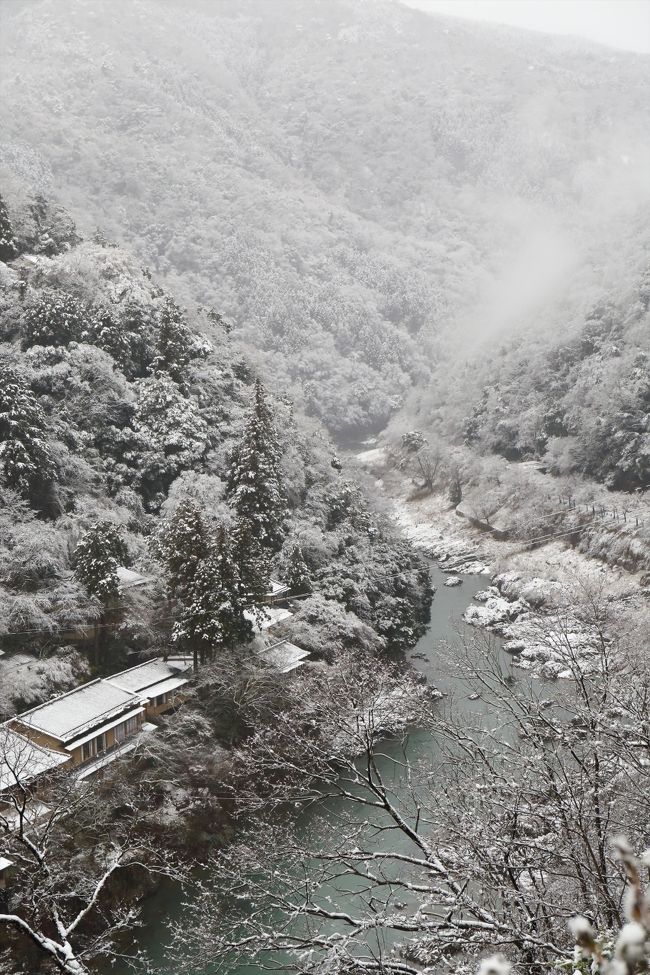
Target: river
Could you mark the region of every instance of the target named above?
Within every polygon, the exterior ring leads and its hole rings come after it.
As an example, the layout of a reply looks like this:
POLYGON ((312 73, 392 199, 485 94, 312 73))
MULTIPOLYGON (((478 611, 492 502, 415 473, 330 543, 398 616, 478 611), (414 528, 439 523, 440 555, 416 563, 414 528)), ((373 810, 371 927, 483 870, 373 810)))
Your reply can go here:
MULTIPOLYGON (((489 712, 480 697, 476 697, 454 672, 454 647, 460 647, 463 630, 470 630, 462 621, 462 615, 475 593, 489 585, 485 575, 465 575, 461 586, 447 587, 443 584, 450 578, 442 572, 436 563, 431 563, 432 584, 436 587, 429 627, 409 655, 413 667, 425 674, 431 684, 443 691, 446 696, 441 706, 453 708, 455 714, 473 723, 486 724, 498 719, 498 715, 489 712)), ((167 922, 182 916, 178 889, 170 885, 162 888, 145 903, 143 914, 143 926, 137 931, 136 946, 166 975, 177 975, 168 959, 168 943, 167 922)), ((307 836, 316 829, 322 830, 324 821, 336 821, 338 800, 328 799, 325 808, 302 815, 301 829, 307 836)), ((428 732, 416 727, 409 731, 409 750, 420 758, 435 755, 437 743, 428 732)), ((492 642, 492 650, 504 670, 519 681, 530 680, 522 671, 512 667, 512 658, 501 648, 501 642, 496 637, 492 642)), ((252 963, 244 965, 234 964, 228 975, 256 975, 260 969, 252 963)), ((108 970, 117 975, 128 975, 133 971, 116 960, 108 970)), ((396 792, 399 793, 399 781, 394 779, 394 768, 387 757, 385 771, 392 774, 396 792)), ((200 917, 200 908, 195 912, 190 909, 189 916, 200 917)), ((339 893, 342 904, 348 895, 339 893)), ((385 749, 390 755, 390 741, 385 749)), ((195 975, 202 975, 201 969, 195 975)))

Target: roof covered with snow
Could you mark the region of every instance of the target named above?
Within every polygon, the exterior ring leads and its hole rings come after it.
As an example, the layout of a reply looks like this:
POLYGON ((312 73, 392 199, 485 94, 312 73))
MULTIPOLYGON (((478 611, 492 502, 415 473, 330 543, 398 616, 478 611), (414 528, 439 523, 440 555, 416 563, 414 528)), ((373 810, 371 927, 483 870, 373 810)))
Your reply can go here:
POLYGON ((289 592, 289 586, 272 579, 270 581, 269 590, 266 594, 267 597, 277 597, 281 595, 289 592))
POLYGON ((145 576, 133 570, 120 566, 116 571, 120 586, 124 589, 131 588, 148 584, 155 579, 151 576, 145 576))
POLYGON ((0 725, 0 792, 20 783, 26 785, 39 775, 51 770, 68 761, 71 756, 38 745, 20 734, 7 724, 0 725))
POLYGON ((69 742, 95 727, 100 727, 122 713, 139 706, 139 698, 134 694, 104 680, 97 679, 19 715, 16 720, 27 727, 42 731, 63 742, 69 742))
POLYGON ((108 683, 128 691, 139 694, 154 695, 165 692, 156 687, 161 681, 166 683, 171 679, 177 681, 175 687, 185 684, 187 680, 177 676, 179 668, 160 658, 155 658, 105 679, 108 683))
POLYGON ((169 677, 165 680, 153 685, 145 691, 148 698, 152 699, 156 697, 176 690, 188 684, 188 679, 175 675, 169 677))
POLYGON ((281 642, 259 651, 259 656, 266 662, 278 670, 282 673, 287 673, 303 665, 306 659, 310 656, 310 652, 303 649, 287 641, 281 641, 281 642))
POLYGON ((248 610, 244 611, 244 616, 252 623, 256 633, 270 628, 292 617, 292 613, 288 609, 271 606, 260 608, 255 613, 248 610))
POLYGON ((190 655, 178 655, 167 656, 166 661, 170 668, 175 672, 185 672, 193 669, 193 657, 190 655))

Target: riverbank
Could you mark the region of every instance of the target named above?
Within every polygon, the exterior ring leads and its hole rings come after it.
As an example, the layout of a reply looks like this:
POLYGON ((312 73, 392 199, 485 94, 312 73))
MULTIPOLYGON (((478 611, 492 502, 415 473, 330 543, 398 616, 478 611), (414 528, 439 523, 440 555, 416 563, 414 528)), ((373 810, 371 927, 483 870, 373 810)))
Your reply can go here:
POLYGON ((446 494, 415 492, 412 480, 392 464, 389 452, 380 446, 356 454, 356 462, 376 478, 376 482, 391 503, 393 517, 413 544, 438 562, 443 572, 449 573, 449 585, 466 575, 480 573, 486 576, 486 584, 462 616, 469 624, 495 633, 504 638, 504 649, 513 655, 513 665, 546 679, 575 677, 577 673, 592 673, 599 669, 603 642, 608 640, 607 628, 616 627, 616 633, 625 632, 631 642, 643 642, 650 618, 650 589, 642 571, 632 572, 623 567, 601 562, 571 546, 566 538, 555 538, 534 545, 481 530, 450 503, 446 494))
MULTIPOLYGON (((491 649, 502 672, 522 687, 529 681, 539 687, 536 677, 558 677, 558 673, 549 654, 553 652, 551 635, 560 629, 559 599, 567 600, 578 579, 585 586, 601 583, 601 590, 614 594, 613 603, 623 605, 635 583, 628 574, 601 565, 558 542, 527 552, 519 545, 493 539, 457 516, 443 495, 432 495, 409 500, 410 484, 385 466, 377 470, 381 455, 374 454, 370 465, 365 465, 381 482, 380 487, 392 506, 393 516, 414 545, 432 559, 432 580, 437 588, 432 619, 425 635, 407 656, 410 662, 446 695, 444 709, 450 709, 456 718, 481 727, 494 720, 489 699, 484 700, 479 689, 469 686, 457 665, 462 642, 471 640, 471 632, 462 622, 496 633, 491 649), (524 625, 538 624, 543 635, 535 642, 530 632, 518 652, 513 646, 524 625), (460 585, 446 585, 459 579, 460 585)), ((144 950, 166 975, 172 975, 165 935, 165 920, 180 920, 182 905, 178 892, 164 888, 146 904, 145 925, 137 934, 136 947, 144 950)), ((412 752, 433 765, 438 746, 428 733, 413 727, 408 736, 412 752)), ((300 817, 300 829, 307 835, 318 829, 323 810, 315 807, 300 817)), ((253 962, 232 964, 231 975, 251 975, 257 970, 253 962)), ((588 662, 589 646, 578 646, 580 658, 588 662)), ((542 693, 549 701, 554 693, 547 685, 542 693)), ((565 625, 563 634, 578 632, 565 625)), ((329 810, 338 816, 340 809, 329 810)))
MULTIPOLYGON (((446 588, 444 584, 447 577, 436 564, 431 564, 431 578, 436 589, 431 620, 419 642, 405 655, 410 669, 426 678, 426 684, 416 680, 415 700, 435 699, 444 695, 443 709, 452 707, 457 717, 465 715, 469 725, 484 724, 488 719, 490 704, 459 680, 452 649, 458 644, 460 631, 470 638, 471 632, 463 625, 462 616, 473 596, 487 581, 483 575, 464 574, 462 586, 446 588)), ((407 774, 401 765, 404 731, 408 727, 409 756, 433 764, 438 760, 438 745, 428 731, 418 726, 418 711, 399 695, 382 693, 374 702, 372 723, 377 731, 384 726, 379 769, 393 785, 396 794, 408 788, 407 774), (382 721, 384 712, 390 720, 382 721)), ((160 975, 178 975, 172 960, 170 927, 175 923, 192 923, 201 901, 192 902, 192 895, 180 891, 174 883, 166 882, 144 904, 142 915, 143 925, 133 932, 124 948, 126 952, 142 952, 160 975)), ((344 800, 331 797, 321 803, 310 803, 304 810, 297 804, 289 810, 293 825, 302 838, 310 837, 316 845, 332 841, 328 829, 339 826, 347 808, 344 800)), ((311 726, 311 707, 315 700, 322 701, 326 696, 310 690, 306 671, 297 681, 295 698, 303 726, 311 726)), ((260 968, 250 959, 246 962, 237 961, 226 969, 230 975, 256 975, 260 968)), ((333 666, 322 663, 311 666, 312 671, 330 679, 335 684, 353 686, 352 681, 338 679, 333 666)), ((102 975, 133 975, 133 967, 112 959, 101 971, 102 975)), ((328 754, 345 751, 354 754, 359 750, 345 747, 345 743, 332 739, 327 745, 328 754)), ((501 640, 494 640, 493 649, 504 669, 510 666, 511 658, 501 650, 501 640)), ((333 892, 336 906, 350 908, 349 892, 333 892)), ((251 789, 251 783, 230 781, 236 792, 241 788, 251 789)), ((198 966, 194 975, 204 975, 204 969, 198 966)), ((134 971, 144 973, 147 967, 143 964, 134 971)), ((387 843, 390 848, 390 833, 386 832, 387 843)), ((327 730, 319 718, 318 727, 327 730)))

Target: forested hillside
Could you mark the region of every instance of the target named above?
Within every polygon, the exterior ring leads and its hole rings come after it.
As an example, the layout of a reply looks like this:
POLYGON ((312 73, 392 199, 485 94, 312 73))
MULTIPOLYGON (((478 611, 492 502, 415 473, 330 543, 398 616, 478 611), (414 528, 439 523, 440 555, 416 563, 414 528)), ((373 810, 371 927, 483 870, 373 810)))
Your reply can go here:
POLYGON ((0 975, 248 972, 278 968, 303 975, 393 973, 637 975, 648 968, 650 913, 647 884, 650 537, 650 102, 648 57, 560 38, 422 14, 393 0, 0 0, 0 975))
POLYGON ((265 391, 260 375, 217 312, 183 310, 126 251, 102 242, 82 241, 67 213, 39 197, 25 207, 0 202, 0 309, 0 632, 1 712, 6 716, 91 673, 113 672, 132 653, 168 652, 171 644, 204 660, 207 646, 249 643, 254 634, 249 617, 262 603, 272 569, 303 600, 297 621, 305 644, 318 656, 334 659, 339 651, 357 646, 375 654, 412 645, 426 619, 430 590, 424 567, 343 468, 320 425, 300 417, 287 395, 265 391), (144 585, 129 589, 128 580, 139 577, 144 585))
POLYGON ((4 175, 60 197, 89 234, 100 225, 111 239, 127 240, 180 299, 217 307, 233 323, 235 335, 268 355, 280 384, 291 381, 296 398, 340 436, 382 427, 413 386, 438 386, 457 336, 464 351, 474 339, 531 318, 531 301, 588 261, 593 243, 622 236, 647 188, 647 79, 644 56, 587 47, 576 42, 430 17, 392 3, 339 0, 288 0, 277 7, 262 0, 181 3, 132 0, 108 4, 9 0, 2 5, 2 159, 4 175))
POLYGON ((650 213, 646 207, 604 246, 593 247, 584 266, 512 330, 504 329, 465 350, 458 343, 446 356, 432 386, 415 392, 400 424, 407 420, 424 428, 432 440, 465 445, 474 453, 499 455, 511 461, 539 460, 550 473, 594 480, 610 489, 631 492, 650 487, 650 238, 647 230, 650 213))

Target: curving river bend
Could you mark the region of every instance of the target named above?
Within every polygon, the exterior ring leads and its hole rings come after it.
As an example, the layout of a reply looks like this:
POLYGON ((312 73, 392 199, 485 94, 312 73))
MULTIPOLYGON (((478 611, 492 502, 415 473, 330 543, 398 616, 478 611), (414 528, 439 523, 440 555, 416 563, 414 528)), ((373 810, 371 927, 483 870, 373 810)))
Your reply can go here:
MULTIPOLYGON (((447 663, 455 645, 459 644, 462 631, 466 626, 462 621, 462 615, 475 593, 489 585, 485 575, 465 575, 461 587, 445 587, 448 578, 433 561, 430 568, 432 583, 436 588, 429 627, 409 656, 413 667, 426 675, 431 684, 447 694, 457 716, 465 716, 473 722, 492 723, 499 716, 489 712, 481 699, 462 689, 447 663)), ((166 975, 177 975, 168 959, 167 922, 182 916, 177 888, 166 885, 146 902, 143 913, 143 925, 137 933, 134 947, 145 952, 149 959, 166 975)), ((307 836, 312 830, 323 829, 323 818, 336 820, 336 801, 328 799, 326 809, 314 810, 302 815, 301 829, 307 836)), ((434 756, 437 750, 435 739, 427 732, 416 727, 409 732, 409 748, 420 757, 434 756)), ((494 638, 493 649, 504 671, 512 674, 516 680, 528 680, 521 670, 512 669, 511 656, 502 650, 500 641, 494 638)), ((256 975, 260 969, 251 961, 249 965, 233 964, 228 975, 256 975)), ((129 975, 134 970, 115 960, 108 970, 117 975, 129 975)), ((399 780, 395 780, 393 764, 387 761, 395 790, 399 794, 399 780)), ((341 893, 341 906, 351 894, 341 893)), ((189 916, 200 917, 200 909, 195 912, 190 909, 189 916)), ((204 975, 200 968, 195 975, 204 975)), ((209 971, 209 958, 205 968, 209 971)))

